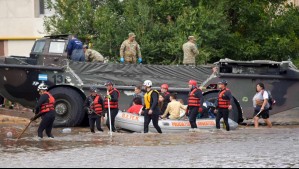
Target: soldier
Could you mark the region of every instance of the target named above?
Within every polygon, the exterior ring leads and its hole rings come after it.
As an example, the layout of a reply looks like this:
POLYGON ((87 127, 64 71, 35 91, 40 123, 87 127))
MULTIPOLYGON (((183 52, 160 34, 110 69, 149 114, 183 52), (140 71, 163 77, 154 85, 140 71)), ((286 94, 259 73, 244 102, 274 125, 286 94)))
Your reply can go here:
POLYGON ((196 40, 194 36, 189 36, 188 39, 189 41, 183 45, 184 57, 183 64, 187 66, 195 66, 196 64, 196 58, 199 54, 198 48, 197 48, 196 44, 196 40))
POLYGON ((144 83, 144 88, 145 86, 146 93, 144 96, 144 102, 145 100, 144 109, 145 120, 144 123, 144 133, 148 133, 149 131, 149 125, 152 120, 153 122, 153 124, 156 129, 158 133, 162 134, 162 131, 158 124, 159 120, 160 112, 158 105, 159 99, 159 93, 157 90, 153 90, 152 87, 153 84, 152 83, 150 80, 146 80, 144 83))
POLYGON ((101 118, 103 114, 103 111, 105 107, 104 102, 102 98, 97 92, 97 88, 95 87, 91 87, 90 90, 91 94, 86 100, 84 106, 87 111, 89 119, 89 122, 91 133, 95 133, 95 123, 98 130, 98 131, 103 132, 103 130, 101 127, 101 118))
POLYGON ((134 33, 130 33, 129 36, 129 38, 122 43, 120 50, 120 54, 121 60, 119 60, 123 63, 129 63, 136 64, 137 62, 137 54, 139 58, 138 60, 138 63, 142 63, 142 59, 140 46, 139 45, 135 40, 136 35, 134 33))
POLYGON ((190 80, 189 83, 190 92, 188 100, 188 104, 187 113, 189 117, 189 121, 191 125, 190 133, 191 132, 193 132, 197 130, 197 122, 196 124, 197 117, 199 113, 202 113, 203 109, 204 98, 202 92, 197 86, 197 82, 194 80, 190 80))
MULTIPOLYGON (((110 106, 111 118, 112 132, 116 132, 115 123, 115 119, 118 113, 119 109, 119 101, 120 93, 117 89, 112 86, 114 86, 113 82, 109 81, 108 80, 105 84, 105 85, 107 88, 107 95, 105 99, 105 109, 107 110, 109 109, 108 98, 109 100, 110 106)), ((109 113, 108 116, 106 124, 109 129, 110 129, 110 126, 109 113)))
POLYGON ((228 84, 226 80, 222 80, 222 81, 218 83, 220 91, 218 95, 218 99, 217 101, 215 113, 217 113, 216 122, 216 128, 219 129, 220 129, 220 122, 221 118, 223 118, 226 128, 227 131, 230 131, 230 128, 228 120, 229 116, 229 111, 232 110, 232 105, 234 102, 234 100, 232 96, 231 91, 227 88, 227 84, 228 84))
POLYGON ((88 62, 104 62, 104 58, 100 53, 95 50, 91 49, 88 48, 88 45, 84 45, 83 48, 85 55, 85 60, 88 62))
POLYGON ((83 48, 83 44, 79 39, 78 41, 77 36, 74 35, 70 35, 71 39, 68 44, 67 50, 68 52, 68 56, 70 56, 70 59, 74 61, 78 61, 83 62, 85 61, 85 58, 83 48))
POLYGON ((31 121, 34 121, 40 117, 42 118, 42 120, 38 129, 38 136, 41 140, 43 137, 43 133, 45 129, 46 131, 46 133, 49 138, 54 138, 54 136, 52 134, 53 122, 54 124, 55 118, 55 113, 56 115, 55 106, 55 98, 46 90, 48 90, 48 86, 47 86, 43 83, 38 86, 38 91, 41 96, 35 108, 36 116, 31 119, 31 121))

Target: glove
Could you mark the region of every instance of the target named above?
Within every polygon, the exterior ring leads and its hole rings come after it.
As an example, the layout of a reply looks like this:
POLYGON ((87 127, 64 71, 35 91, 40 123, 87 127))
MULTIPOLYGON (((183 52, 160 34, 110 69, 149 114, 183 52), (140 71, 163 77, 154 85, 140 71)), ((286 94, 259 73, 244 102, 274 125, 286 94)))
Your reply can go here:
POLYGON ((203 113, 203 108, 201 108, 203 107, 199 108, 199 113, 203 113))
POLYGON ((37 116, 35 116, 29 120, 32 122, 36 120, 37 120, 37 116))
POLYGON ((111 95, 107 95, 106 97, 110 100, 111 100, 111 95))
POLYGON ((124 57, 121 57, 120 60, 121 63, 124 63, 125 62, 124 57))
POLYGON ((138 61, 138 63, 142 63, 143 59, 142 61, 142 58, 139 58, 138 61))

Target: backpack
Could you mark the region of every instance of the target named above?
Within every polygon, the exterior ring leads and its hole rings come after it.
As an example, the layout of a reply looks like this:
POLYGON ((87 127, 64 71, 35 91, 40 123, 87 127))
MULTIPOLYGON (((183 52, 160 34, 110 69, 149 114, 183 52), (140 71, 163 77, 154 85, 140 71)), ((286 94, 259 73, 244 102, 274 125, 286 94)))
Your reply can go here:
POLYGON ((276 101, 273 97, 270 91, 264 90, 262 94, 263 95, 264 95, 264 91, 266 91, 267 92, 269 96, 269 100, 268 100, 270 107, 269 105, 269 110, 273 110, 273 107, 276 103, 276 101))

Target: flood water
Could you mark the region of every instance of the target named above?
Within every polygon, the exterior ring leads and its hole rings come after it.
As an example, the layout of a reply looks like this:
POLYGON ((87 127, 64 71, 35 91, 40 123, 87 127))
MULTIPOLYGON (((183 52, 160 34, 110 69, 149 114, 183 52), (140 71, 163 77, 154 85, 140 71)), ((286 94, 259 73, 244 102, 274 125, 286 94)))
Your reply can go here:
POLYGON ((179 168, 202 167, 277 167, 289 168, 292 167, 299 168, 299 126, 287 127, 282 127, 254 129, 251 127, 241 127, 237 130, 229 132, 224 131, 206 130, 196 133, 168 134, 147 134, 117 133, 110 137, 107 132, 102 133, 90 134, 88 128, 73 128, 71 134, 65 134, 61 133, 61 129, 54 129, 54 135, 57 137, 53 140, 45 139, 42 142, 35 138, 37 127, 31 127, 21 140, 17 141, 14 139, 24 126, 0 126, 0 167, 70 167, 74 168, 87 167, 139 167, 143 168, 152 167, 172 167, 179 168), (13 132, 13 139, 7 139, 5 134, 9 131, 13 132))

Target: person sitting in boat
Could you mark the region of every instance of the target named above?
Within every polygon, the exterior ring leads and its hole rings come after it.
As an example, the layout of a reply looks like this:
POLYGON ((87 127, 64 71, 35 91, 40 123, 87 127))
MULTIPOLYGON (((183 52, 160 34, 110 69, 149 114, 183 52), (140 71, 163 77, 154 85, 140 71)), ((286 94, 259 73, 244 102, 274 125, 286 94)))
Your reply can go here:
POLYGON ((187 110, 188 105, 185 105, 185 103, 183 99, 178 99, 178 100, 183 106, 184 107, 180 109, 180 119, 184 118, 183 117, 187 119, 186 112, 186 108, 187 110))
POLYGON ((162 109, 164 104, 164 97, 160 94, 159 93, 159 97, 158 106, 159 108, 161 113, 165 113, 161 111, 163 110, 162 109))
POLYGON ((182 117, 180 115, 181 109, 187 110, 186 109, 180 102, 175 99, 177 99, 175 94, 171 94, 170 97, 170 101, 171 101, 168 105, 162 117, 164 119, 168 118, 167 117, 172 120, 178 120, 182 117))
POLYGON ((133 102, 133 106, 132 106, 126 111, 129 113, 140 115, 141 115, 142 110, 143 106, 142 103, 142 99, 139 97, 135 97, 137 98, 134 98, 133 102))

